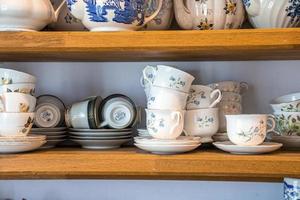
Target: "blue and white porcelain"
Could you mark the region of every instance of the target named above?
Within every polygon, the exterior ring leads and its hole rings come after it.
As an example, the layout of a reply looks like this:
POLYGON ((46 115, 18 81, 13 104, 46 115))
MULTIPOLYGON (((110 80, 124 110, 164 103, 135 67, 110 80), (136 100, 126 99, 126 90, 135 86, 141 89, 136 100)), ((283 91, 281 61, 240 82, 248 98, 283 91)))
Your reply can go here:
POLYGON ((143 76, 144 80, 140 82, 144 82, 145 87, 148 87, 152 85, 155 86, 164 87, 180 91, 181 92, 188 93, 190 89, 192 83, 195 78, 191 75, 188 73, 170 66, 162 65, 159 65, 155 66, 148 66, 144 68, 143 72, 143 76))
POLYGON ((92 31, 131 31, 140 29, 150 21, 156 17, 160 10, 162 6, 162 0, 160 0, 157 8, 154 13, 150 17, 146 17, 146 0, 68 0, 67 2, 71 13, 77 18, 82 21, 83 25, 87 28, 92 31))
POLYGON ((284 200, 300 200, 300 179, 288 178, 284 178, 284 200))
POLYGON ((61 3, 58 7, 56 11, 52 7, 50 0, 0 0, 0 31, 37 31, 42 29, 48 24, 56 21, 59 13, 64 3, 64 0, 61 3))
POLYGON ((244 0, 244 2, 250 23, 256 28, 278 28, 297 27, 300 23, 300 0, 248 0, 244 0))

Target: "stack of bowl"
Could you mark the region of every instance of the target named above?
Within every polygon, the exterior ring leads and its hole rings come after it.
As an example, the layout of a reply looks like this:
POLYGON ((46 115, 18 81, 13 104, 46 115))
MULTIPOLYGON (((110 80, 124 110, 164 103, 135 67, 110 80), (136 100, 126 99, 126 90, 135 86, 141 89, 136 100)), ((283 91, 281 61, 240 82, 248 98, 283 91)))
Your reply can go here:
MULTIPOLYGON (((179 137, 183 132, 186 103, 189 91, 194 77, 185 72, 169 66, 159 65, 154 67, 148 66, 143 70, 142 85, 144 86, 147 99, 146 120, 147 131, 151 137, 135 137, 135 145, 139 148, 153 153, 164 154, 180 153, 192 150, 196 148, 201 144, 199 140, 194 141, 193 137, 179 137)), ((138 133, 142 133, 140 129, 138 133)))
POLYGON ((234 115, 241 114, 242 112, 242 94, 246 91, 248 90, 248 85, 246 82, 226 81, 221 81, 223 82, 213 83, 208 85, 210 88, 215 89, 219 89, 222 93, 222 99, 218 106, 219 110, 219 128, 218 133, 213 136, 214 141, 227 141, 229 140, 226 132, 226 120, 225 115, 234 115))
POLYGON ((66 129, 67 129, 64 123, 65 106, 62 100, 56 96, 50 95, 42 95, 37 98, 37 105, 35 110, 36 116, 34 122, 34 126, 31 131, 33 133, 39 135, 44 135, 47 139, 47 143, 42 147, 43 149, 48 148, 53 148, 58 144, 66 140, 67 133, 66 129))
POLYGON ((118 148, 122 145, 132 140, 132 133, 133 131, 131 127, 135 124, 137 117, 137 110, 133 101, 127 96, 119 94, 113 94, 102 100, 102 98, 98 96, 90 97, 82 101, 72 104, 67 110, 65 118, 66 118, 66 123, 70 130, 69 134, 72 141, 80 144, 83 148, 92 149, 109 149, 118 148))
POLYGON ((9 69, 0 68, 0 78, 1 76, 0 88, 0 153, 14 153, 28 151, 33 150, 38 148, 45 143, 45 137, 42 137, 34 135, 28 136, 28 132, 29 133, 32 126, 35 114, 34 112, 36 104, 36 98, 33 96, 35 91, 35 86, 36 78, 29 74, 9 69))
POLYGON ((271 104, 270 104, 273 110, 273 113, 276 118, 276 132, 271 135, 272 140, 278 142, 283 143, 284 148, 300 148, 300 93, 294 93, 285 95, 272 100, 271 104))
POLYGON ((197 136, 201 137, 201 143, 209 143, 213 142, 212 136, 217 133, 219 126, 219 120, 217 104, 221 101, 222 97, 222 92, 218 89, 214 89, 214 90, 207 86, 199 85, 192 85, 189 94, 187 102, 185 118, 184 129, 189 136, 197 136))

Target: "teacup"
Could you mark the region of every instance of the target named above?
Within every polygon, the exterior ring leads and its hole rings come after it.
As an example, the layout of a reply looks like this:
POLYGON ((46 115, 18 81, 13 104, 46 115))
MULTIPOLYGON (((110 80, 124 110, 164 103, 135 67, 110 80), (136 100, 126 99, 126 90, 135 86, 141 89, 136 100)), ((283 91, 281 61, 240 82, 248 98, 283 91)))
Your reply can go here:
POLYGON ((101 122, 99 127, 103 127, 107 126, 111 128, 120 129, 121 129, 133 126, 135 124, 137 117, 137 109, 133 101, 128 97, 124 95, 119 94, 115 94, 107 97, 103 100, 100 106, 100 110, 99 112, 100 116, 100 120, 101 122))
POLYGON ((155 86, 164 87, 177 90, 186 93, 188 93, 191 86, 192 82, 195 78, 191 75, 185 72, 180 70, 173 67, 162 65, 158 65, 156 66, 148 66, 144 68, 143 73, 143 78, 148 82, 147 84, 153 85, 155 86))
POLYGON ((284 178, 284 200, 298 200, 300 197, 300 179, 290 178, 284 178))
POLYGON ((35 113, 0 113, 0 136, 10 137, 21 136, 26 136, 29 132, 33 124, 35 113))
POLYGON ((147 101, 147 105, 148 109, 152 109, 171 110, 185 110, 186 106, 186 102, 187 100, 188 94, 175 90, 172 89, 155 86, 150 86, 149 96, 147 101))
POLYGON ((184 122, 184 115, 185 111, 181 111, 161 110, 154 110, 146 109, 146 122, 148 133, 153 137, 159 139, 175 139, 181 135, 183 130, 184 122))
POLYGON ((248 83, 244 82, 228 81, 221 81, 223 82, 214 83, 207 85, 213 89, 219 89, 223 92, 232 92, 240 94, 243 93, 248 90, 248 83))
POLYGON ((10 69, 0 68, 0 76, 1 80, 0 81, 0 85, 4 85, 18 83, 34 83, 36 82, 36 78, 33 76, 27 73, 22 72, 15 70, 10 69))
POLYGON ((275 118, 275 117, 271 115, 261 114, 245 114, 241 115, 226 115, 227 127, 227 133, 230 141, 235 144, 237 145, 246 146, 256 146, 262 144, 264 141, 268 132, 274 131, 276 125, 275 118), (267 127, 268 125, 272 126, 268 128, 267 127))
POLYGON ((190 89, 190 90, 187 102, 187 110, 199 109, 204 108, 210 108, 214 107, 220 102, 222 98, 222 94, 220 90, 218 89, 216 89, 214 90, 209 87, 201 85, 192 85, 190 89))
POLYGON ((95 129, 99 127, 100 126, 99 111, 100 104, 103 98, 94 96, 88 98, 84 100, 73 104, 67 109, 65 117, 66 124, 74 128, 83 129, 95 129))
POLYGON ((300 113, 298 112, 281 112, 279 111, 274 113, 276 120, 276 129, 281 135, 290 136, 296 136, 296 135, 300 136, 300 113))
POLYGON ((35 84, 33 83, 15 83, 17 84, 0 85, 0 94, 5 92, 9 93, 14 92, 20 93, 29 94, 33 96, 35 96, 35 84))
POLYGON ((60 126, 62 126, 64 122, 65 105, 64 104, 58 97, 51 95, 42 95, 38 97, 37 96, 36 110, 35 108, 36 115, 35 120, 34 122, 37 127, 44 128, 50 128, 60 126))
POLYGON ((232 92, 222 92, 222 101, 226 102, 228 101, 232 102, 241 103, 242 101, 242 96, 240 94, 232 92))
POLYGON ((34 112, 36 103, 36 98, 30 95, 21 93, 2 93, 0 96, 0 102, 1 100, 0 108, 0 112, 16 112, 14 113, 21 112, 34 112))
POLYGON ((208 143, 213 141, 212 136, 217 133, 219 127, 218 108, 207 108, 203 109, 191 110, 186 111, 185 117, 184 130, 185 130, 187 135, 192 136, 200 136, 201 138, 201 142, 204 143, 208 143))

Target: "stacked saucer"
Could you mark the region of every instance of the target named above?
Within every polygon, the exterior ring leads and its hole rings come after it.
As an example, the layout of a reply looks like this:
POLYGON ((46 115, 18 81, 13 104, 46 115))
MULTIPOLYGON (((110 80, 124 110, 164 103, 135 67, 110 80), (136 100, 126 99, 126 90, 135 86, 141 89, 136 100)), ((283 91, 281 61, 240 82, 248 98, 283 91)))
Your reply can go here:
POLYGON ((150 135, 147 129, 137 129, 138 135, 140 137, 146 137, 150 136, 150 135))
POLYGON ((52 128, 32 128, 30 132, 36 135, 44 136, 46 139, 46 144, 45 144, 40 148, 42 149, 46 149, 53 148, 58 144, 64 141, 66 141, 65 140, 67 136, 67 128, 65 127, 56 127, 52 128))
POLYGON ((150 136, 146 137, 136 137, 134 138, 135 144, 137 147, 145 151, 150 152, 154 154, 163 154, 161 155, 170 154, 174 154, 183 153, 191 151, 195 149, 201 145, 201 139, 198 137, 185 136, 181 136, 175 139, 169 139, 171 140, 166 139, 162 140, 160 139, 156 139, 150 136))
POLYGON ((130 128, 126 129, 82 129, 70 128, 69 131, 69 136, 71 139, 73 141, 80 144, 82 148, 89 149, 99 149, 97 150, 106 149, 113 149, 118 148, 122 145, 132 140, 132 137, 133 129, 130 128))

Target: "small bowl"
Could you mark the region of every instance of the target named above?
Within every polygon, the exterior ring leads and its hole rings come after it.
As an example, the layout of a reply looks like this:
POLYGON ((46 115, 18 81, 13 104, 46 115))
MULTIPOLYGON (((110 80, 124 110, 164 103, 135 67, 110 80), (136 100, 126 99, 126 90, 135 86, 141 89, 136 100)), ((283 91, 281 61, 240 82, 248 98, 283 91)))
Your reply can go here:
POLYGON ((0 113, 0 136, 10 137, 21 136, 26 136, 29 132, 33 124, 35 113, 10 113, 2 112, 4 113, 0 113))
POLYGON ((1 77, 0 85, 4 85, 18 83, 34 83, 36 82, 36 78, 34 76, 27 73, 22 72, 15 70, 10 69, 0 68, 0 79, 1 77))
POLYGON ((280 133, 281 135, 294 136, 300 136, 300 112, 275 112, 274 115, 276 119, 276 131, 280 133))
POLYGON ((300 93, 292 93, 290 94, 284 95, 272 100, 271 104, 274 104, 287 103, 295 101, 300 100, 300 93))

